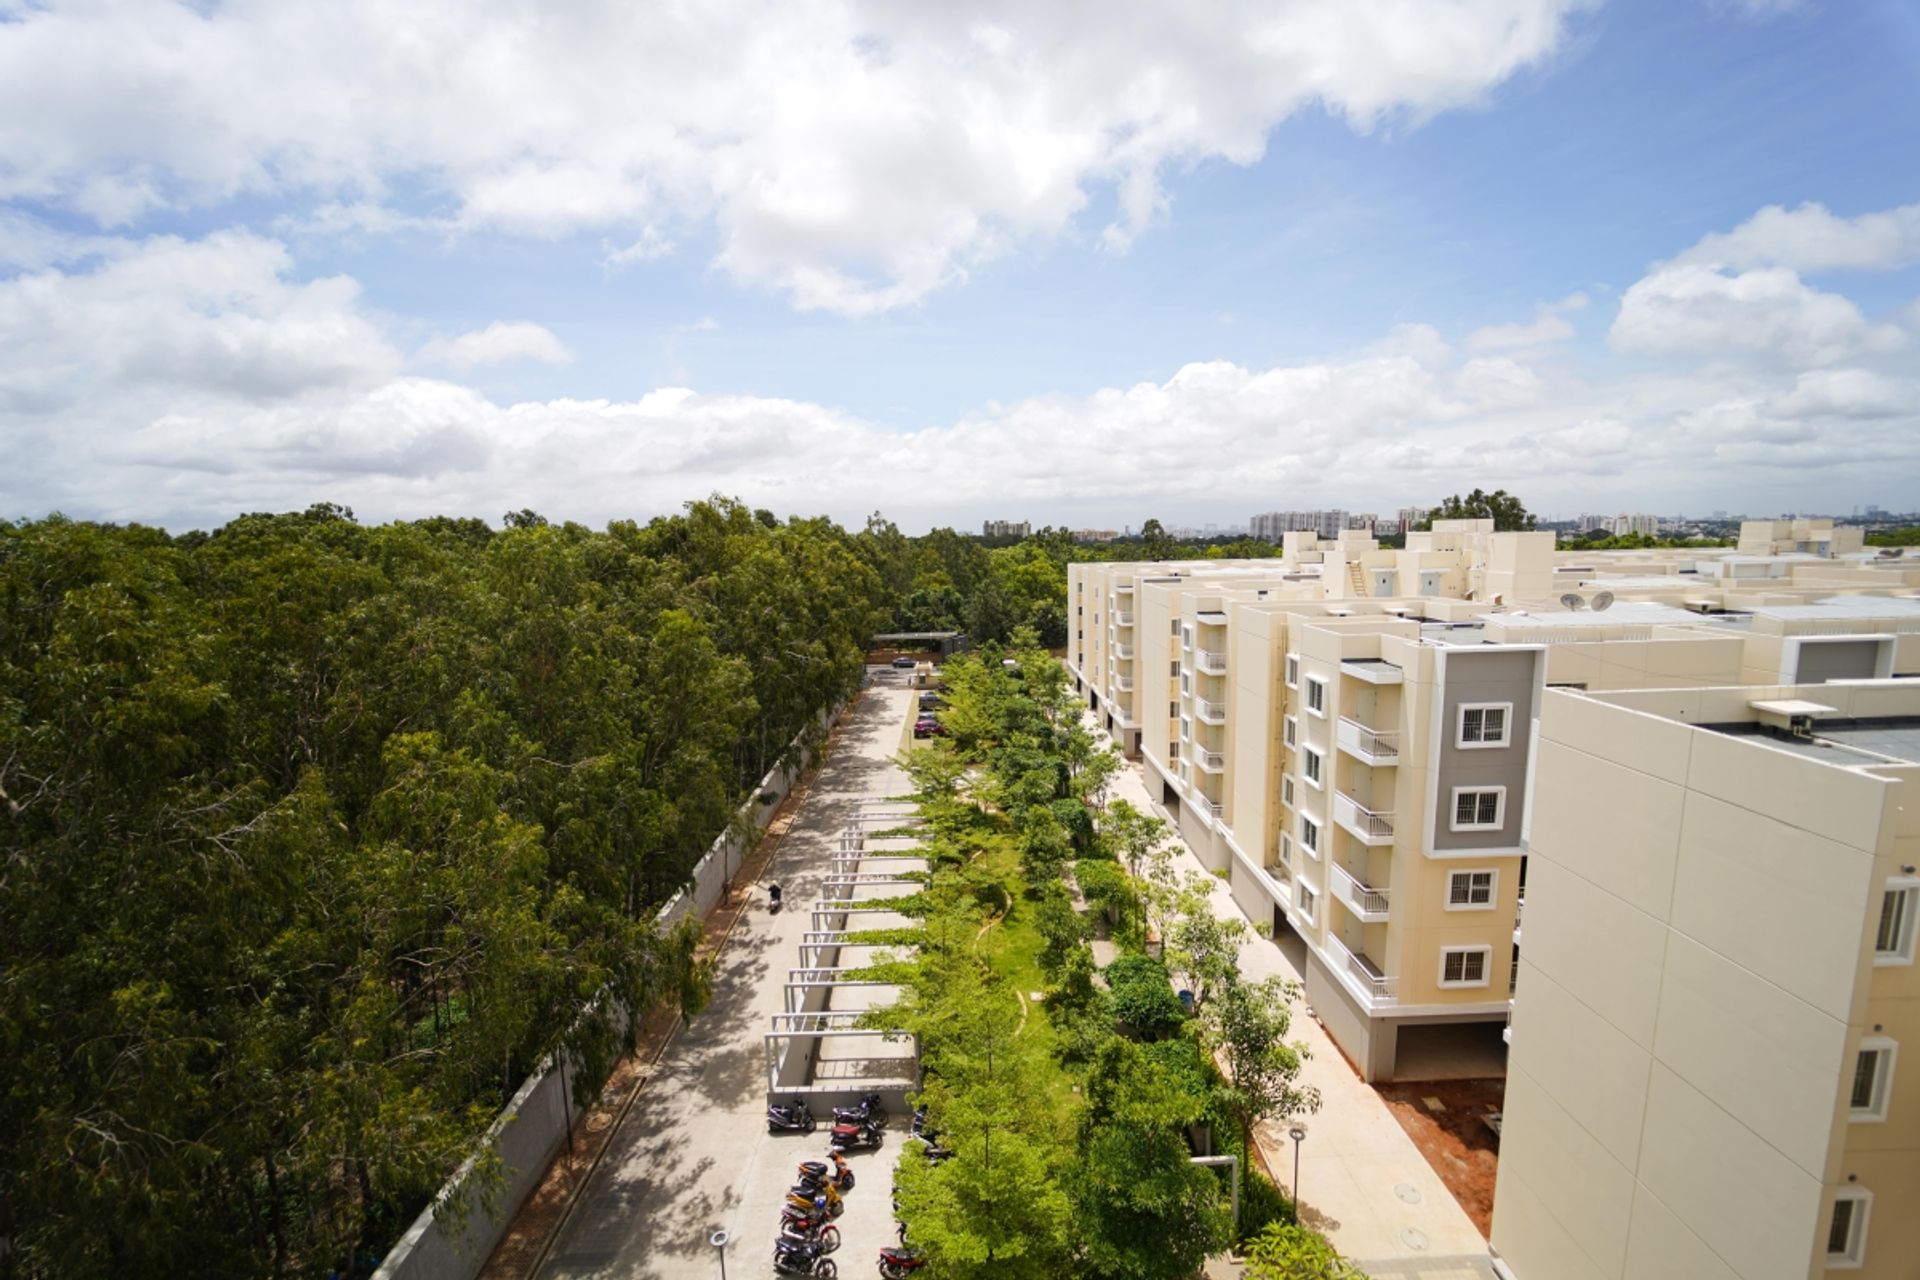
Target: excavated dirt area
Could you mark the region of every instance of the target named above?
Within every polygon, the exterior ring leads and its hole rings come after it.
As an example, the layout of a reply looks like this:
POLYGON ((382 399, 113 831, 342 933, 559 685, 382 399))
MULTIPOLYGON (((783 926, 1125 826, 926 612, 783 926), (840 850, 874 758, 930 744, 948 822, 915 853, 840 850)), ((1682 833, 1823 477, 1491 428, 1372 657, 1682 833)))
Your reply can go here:
POLYGON ((1504 1079, 1390 1083, 1376 1086, 1391 1112, 1483 1236, 1490 1234, 1499 1140, 1485 1117, 1501 1110, 1505 1087, 1504 1079), (1434 1110, 1429 1101, 1437 1099, 1442 1109, 1434 1110))

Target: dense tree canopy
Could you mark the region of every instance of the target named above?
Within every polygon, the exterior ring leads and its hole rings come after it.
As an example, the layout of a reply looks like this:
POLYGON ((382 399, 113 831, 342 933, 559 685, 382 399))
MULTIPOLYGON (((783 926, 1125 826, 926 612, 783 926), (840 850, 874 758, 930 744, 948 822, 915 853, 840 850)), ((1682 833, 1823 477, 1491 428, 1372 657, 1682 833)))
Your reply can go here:
POLYGON ((20 1274, 77 1277, 193 1273, 214 1278, 318 1274, 385 1245, 451 1171, 533 1063, 564 1038, 595 1067, 617 1047, 613 1009, 699 999, 688 933, 659 934, 653 917, 789 742, 855 685, 887 589, 856 539, 824 521, 782 521, 718 499, 675 517, 593 531, 518 511, 496 532, 480 521, 440 519, 365 528, 341 507, 242 518, 207 535, 49 519, 0 526, 0 1049, 10 1069, 0 1104, 0 1228, 20 1274))
POLYGON ((1465 496, 1451 495, 1441 500, 1429 513, 1429 521, 1441 519, 1493 519, 1495 531, 1528 531, 1535 528, 1536 519, 1517 496, 1509 494, 1502 488, 1490 494, 1476 488, 1465 496))

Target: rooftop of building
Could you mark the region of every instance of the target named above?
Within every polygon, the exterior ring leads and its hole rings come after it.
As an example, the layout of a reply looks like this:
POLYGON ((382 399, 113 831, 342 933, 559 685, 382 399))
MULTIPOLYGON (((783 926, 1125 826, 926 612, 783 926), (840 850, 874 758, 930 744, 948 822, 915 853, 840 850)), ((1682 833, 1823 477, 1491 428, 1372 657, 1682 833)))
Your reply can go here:
POLYGON ((1812 730, 1802 735, 1759 721, 1707 724, 1701 728, 1731 736, 1765 741, 1769 746, 1843 767, 1920 764, 1920 716, 1892 716, 1851 719, 1815 719, 1812 730))

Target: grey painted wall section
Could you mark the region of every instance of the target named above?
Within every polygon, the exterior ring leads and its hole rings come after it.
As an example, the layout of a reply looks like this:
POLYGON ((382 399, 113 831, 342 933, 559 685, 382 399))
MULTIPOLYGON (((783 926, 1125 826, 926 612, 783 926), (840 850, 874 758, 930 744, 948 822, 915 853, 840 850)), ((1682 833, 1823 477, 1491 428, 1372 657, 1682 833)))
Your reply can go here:
POLYGON ((1521 844, 1531 740, 1530 726, 1535 712, 1536 672, 1544 655, 1533 649, 1514 650, 1490 647, 1483 650, 1464 648, 1447 651, 1440 723, 1437 729, 1436 788, 1431 848, 1443 851, 1517 847, 1521 844), (1501 830, 1456 832, 1451 829, 1454 788, 1504 786, 1507 790, 1501 830), (1465 749, 1457 745, 1462 704, 1510 703, 1509 746, 1465 749))
POLYGON ((1391 1022, 1370 1018, 1335 975, 1329 970, 1317 951, 1309 949, 1305 985, 1306 998, 1314 1013, 1343 1053, 1351 1060, 1362 1078, 1370 1082, 1390 1078, 1394 1067, 1397 1048, 1397 1028, 1391 1022))
MULTIPOLYGON (((569 1096, 577 1076, 571 1066, 563 1072, 550 1057, 538 1066, 491 1125, 481 1143, 499 1153, 505 1173, 494 1213, 488 1214, 469 1190, 464 1228, 437 1210, 473 1163, 471 1159, 412 1224, 384 1259, 373 1280, 473 1280, 566 1139, 570 1125, 582 1113, 569 1096)), ((792 764, 771 770, 738 812, 754 824, 751 839, 731 830, 718 838, 694 868, 690 885, 663 906, 656 919, 661 928, 670 926, 690 914, 702 915, 718 902, 726 886, 812 757, 795 739, 792 764)), ((842 708, 835 707, 819 715, 821 728, 831 724, 842 708)))
POLYGON ((1869 679, 1881 674, 1879 669, 1882 650, 1891 646, 1878 639, 1823 640, 1810 637, 1801 639, 1793 683, 1812 684, 1842 679, 1869 679))

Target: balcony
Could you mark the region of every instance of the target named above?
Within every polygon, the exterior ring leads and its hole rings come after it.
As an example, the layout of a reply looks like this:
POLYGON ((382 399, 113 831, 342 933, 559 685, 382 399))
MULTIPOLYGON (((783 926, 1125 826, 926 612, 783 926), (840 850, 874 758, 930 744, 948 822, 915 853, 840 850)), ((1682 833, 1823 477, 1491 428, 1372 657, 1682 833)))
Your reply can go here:
POLYGON ((1384 973, 1370 957, 1352 951, 1330 930, 1325 936, 1331 953, 1343 976, 1358 988, 1371 1009, 1396 1003, 1397 979, 1384 973))
POLYGON ((1399 731, 1383 731, 1374 729, 1348 717, 1341 717, 1338 723, 1336 742, 1339 748, 1370 766, 1396 766, 1399 752, 1399 731))
POLYGON ((1135 589, 1134 584, 1127 582, 1116 584, 1115 591, 1120 594, 1125 594, 1129 595, 1133 593, 1135 589))
POLYGON ((1203 771, 1216 774, 1223 773, 1226 761, 1222 753, 1196 748, 1190 753, 1192 762, 1203 771))
POLYGON ((1134 648, 1131 644, 1116 642, 1113 646, 1113 651, 1116 658, 1122 660, 1131 660, 1135 656, 1134 648))
POLYGON ((1389 896, 1387 891, 1367 885, 1337 863, 1330 865, 1334 896, 1365 923, 1385 922, 1389 916, 1389 896))
POLYGON ((1336 793, 1333 798, 1332 813, 1334 821, 1368 846, 1387 846, 1394 842, 1393 812, 1372 812, 1344 793, 1336 793))
POLYGON ((1404 673, 1398 665, 1375 659, 1344 659, 1340 666, 1341 673, 1375 685, 1397 685, 1403 683, 1404 673))
POLYGON ((1223 704, 1196 698, 1193 703, 1196 718, 1205 723, 1222 726, 1226 720, 1226 708, 1223 704))
POLYGON ((1197 803, 1206 814, 1216 821, 1224 820, 1225 812, 1224 802, 1208 799, 1203 796, 1198 799, 1197 803))
POLYGON ((1133 677, 1129 675, 1115 674, 1113 678, 1114 687, 1123 692, 1131 692, 1134 687, 1133 677))
POLYGON ((1134 623, 1134 613, 1129 610, 1114 610, 1112 614, 1112 620, 1118 627, 1132 627, 1134 623))
POLYGON ((1214 675, 1225 675, 1227 670, 1226 656, 1222 653, 1202 649, 1196 652, 1195 667, 1202 672, 1214 675))

